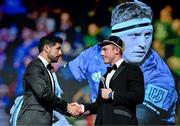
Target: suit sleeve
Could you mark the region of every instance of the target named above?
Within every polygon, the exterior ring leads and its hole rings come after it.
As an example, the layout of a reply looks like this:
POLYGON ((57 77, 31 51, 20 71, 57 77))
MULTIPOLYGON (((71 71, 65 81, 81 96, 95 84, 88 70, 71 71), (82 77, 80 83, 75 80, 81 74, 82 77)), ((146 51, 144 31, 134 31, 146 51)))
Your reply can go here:
POLYGON ((47 85, 46 79, 43 72, 44 72, 43 68, 42 67, 35 64, 32 64, 28 66, 26 71, 25 78, 24 78, 30 86, 33 92, 40 102, 53 108, 54 109, 66 110, 67 104, 67 102, 61 99, 54 95, 51 90, 47 85))
POLYGON ((103 85, 101 81, 99 85, 98 95, 96 101, 92 103, 88 104, 84 104, 85 106, 85 111, 88 110, 90 110, 91 114, 96 114, 98 110, 100 105, 101 105, 101 93, 100 89, 103 88, 103 85))
POLYGON ((119 91, 115 91, 114 94, 114 101, 113 99, 114 104, 127 105, 141 104, 143 102, 144 98, 144 79, 143 74, 140 68, 136 66, 130 66, 127 68, 126 66, 125 70, 126 69, 128 73, 127 80, 127 91, 123 92, 119 91))

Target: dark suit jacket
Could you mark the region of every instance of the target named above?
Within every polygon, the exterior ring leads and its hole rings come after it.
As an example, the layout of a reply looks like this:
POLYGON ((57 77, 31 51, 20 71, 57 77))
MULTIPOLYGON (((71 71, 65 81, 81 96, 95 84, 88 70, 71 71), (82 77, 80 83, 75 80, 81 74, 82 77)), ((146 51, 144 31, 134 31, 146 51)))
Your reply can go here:
POLYGON ((67 103, 67 102, 61 99, 54 95, 54 93, 52 91, 52 86, 51 82, 50 77, 47 70, 43 64, 40 59, 37 58, 28 65, 24 75, 23 81, 24 85, 24 92, 23 97, 24 95, 24 101, 22 107, 18 116, 17 124, 20 125, 51 125, 52 123, 52 111, 53 109, 59 111, 64 110, 62 111, 66 111, 67 103))
MULTIPOLYGON (((143 74, 139 67, 137 66, 132 65, 128 64, 124 61, 118 68, 113 76, 110 81, 110 87, 114 92, 114 96, 113 100, 111 99, 106 100, 102 99, 100 89, 104 87, 103 86, 102 82, 100 82, 98 96, 96 100, 96 102, 89 104, 85 104, 85 109, 91 111, 91 113, 97 113, 96 122, 95 120, 95 125, 135 125, 137 124, 136 113, 136 105, 142 103, 144 98, 144 83, 143 74)), ((107 73, 104 76, 106 79, 107 73)))

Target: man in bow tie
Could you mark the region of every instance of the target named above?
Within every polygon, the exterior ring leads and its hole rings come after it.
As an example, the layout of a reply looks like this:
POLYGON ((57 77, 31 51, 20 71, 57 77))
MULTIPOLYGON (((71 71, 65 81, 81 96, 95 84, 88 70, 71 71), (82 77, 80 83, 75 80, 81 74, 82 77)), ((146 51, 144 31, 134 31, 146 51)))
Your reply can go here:
POLYGON ((27 67, 24 76, 24 85, 23 102, 22 106, 18 115, 17 121, 17 125, 52 125, 53 119, 53 110, 55 110, 59 112, 63 112, 64 114, 71 115, 66 111, 71 111, 78 108, 76 107, 78 106, 74 106, 68 103, 64 100, 56 95, 55 92, 56 83, 54 82, 56 81, 54 75, 56 73, 53 73, 51 63, 56 63, 62 55, 61 46, 63 40, 59 37, 52 36, 48 35, 49 36, 42 37, 39 42, 38 48, 40 53, 39 53, 38 57, 31 62, 27 67))
MULTIPOLYGON (((138 120, 138 124, 143 125, 175 125, 176 107, 178 96, 176 89, 176 85, 173 77, 170 70, 167 65, 163 60, 151 47, 153 35, 153 28, 152 24, 153 18, 153 14, 152 10, 149 6, 142 2, 136 0, 133 2, 128 2, 122 3, 113 8, 111 18, 111 36, 116 36, 122 39, 124 43, 124 49, 122 57, 126 62, 137 65, 141 68, 144 76, 145 95, 143 103, 139 105, 137 105, 136 110, 137 111, 136 115, 138 120)), ((96 45, 85 50, 81 52, 81 54, 73 60, 67 64, 61 69, 59 71, 63 78, 70 79, 75 79, 79 81, 86 80, 88 81, 90 92, 90 102, 95 102, 98 94, 99 81, 102 76, 107 71, 106 69, 108 65, 104 63, 101 57, 100 52, 101 50, 97 43, 96 45)))
POLYGON ((142 103, 144 98, 144 81, 142 72, 140 68, 139 67, 125 62, 122 57, 122 43, 123 43, 119 37, 114 36, 110 36, 110 37, 99 44, 101 47, 101 55, 105 64, 110 64, 111 68, 111 71, 107 71, 104 76, 105 80, 103 78, 100 82, 99 87, 98 96, 95 102, 88 104, 81 105, 82 107, 82 114, 83 112, 87 113, 89 112, 92 114, 97 114, 95 125, 137 125, 136 110, 136 105, 142 103))

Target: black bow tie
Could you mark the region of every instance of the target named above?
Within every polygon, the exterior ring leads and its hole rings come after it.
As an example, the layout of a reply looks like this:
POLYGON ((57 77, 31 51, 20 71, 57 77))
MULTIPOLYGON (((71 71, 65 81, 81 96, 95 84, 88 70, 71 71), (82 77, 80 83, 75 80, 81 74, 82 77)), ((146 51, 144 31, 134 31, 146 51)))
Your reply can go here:
POLYGON ((107 66, 107 71, 109 74, 112 70, 116 70, 117 68, 116 64, 112 65, 114 66, 108 67, 107 66))
POLYGON ((47 70, 48 68, 50 71, 55 68, 50 64, 48 64, 47 66, 47 70))

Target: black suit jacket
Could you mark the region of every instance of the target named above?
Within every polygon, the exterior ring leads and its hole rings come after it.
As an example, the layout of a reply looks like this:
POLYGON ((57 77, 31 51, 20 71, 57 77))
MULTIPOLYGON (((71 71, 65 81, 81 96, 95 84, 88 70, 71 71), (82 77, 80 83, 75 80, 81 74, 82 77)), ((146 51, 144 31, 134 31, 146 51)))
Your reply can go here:
MULTIPOLYGON (((103 86, 102 82, 100 82, 98 96, 96 100, 96 102, 89 104, 85 104, 85 109, 91 111, 91 113, 97 113, 96 122, 95 120, 95 125, 135 125, 137 124, 136 113, 136 105, 142 103, 144 98, 144 83, 143 74, 139 67, 137 66, 132 65, 128 64, 124 61, 118 68, 113 76, 110 81, 110 87, 114 92, 114 96, 113 100, 111 99, 106 100, 102 99, 100 89, 104 87, 103 86)), ((106 79, 107 73, 104 76, 106 79)))
POLYGON ((23 98, 24 96, 24 101, 19 114, 18 117, 17 124, 20 125, 51 125, 52 123, 52 111, 53 109, 59 111, 66 111, 67 103, 67 102, 57 97, 52 91, 52 86, 51 82, 50 77, 47 70, 39 58, 37 58, 28 65, 25 72, 23 80, 24 86, 24 91, 23 98))

